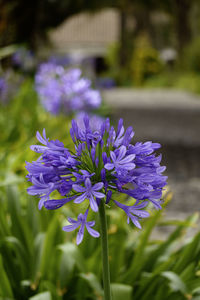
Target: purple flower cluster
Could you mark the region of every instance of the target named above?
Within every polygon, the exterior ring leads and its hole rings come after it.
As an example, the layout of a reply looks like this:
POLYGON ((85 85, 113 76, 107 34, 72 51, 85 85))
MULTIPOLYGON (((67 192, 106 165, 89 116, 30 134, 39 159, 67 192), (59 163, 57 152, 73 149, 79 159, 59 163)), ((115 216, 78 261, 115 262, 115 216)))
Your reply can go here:
POLYGON ((80 214, 77 221, 70 218, 67 220, 72 224, 62 228, 66 231, 71 231, 80 227, 77 238, 78 244, 82 241, 85 227, 90 234, 95 237, 99 236, 98 232, 91 228, 95 225, 94 221, 87 222, 89 208, 96 213, 102 200, 104 204, 115 205, 122 209, 128 217, 128 223, 130 219, 136 227, 141 228, 140 220, 149 216, 149 214, 145 209, 149 201, 154 205, 156 209, 161 209, 161 204, 162 190, 166 183, 167 177, 162 175, 165 167, 160 166, 161 159, 161 155, 156 156, 154 151, 160 148, 160 144, 149 142, 132 144, 131 141, 134 134, 132 127, 124 128, 122 119, 119 120, 117 132, 111 124, 108 118, 102 124, 99 130, 91 130, 89 117, 85 114, 84 121, 84 128, 80 128, 75 120, 72 120, 72 125, 70 132, 75 148, 73 152, 64 147, 63 143, 57 140, 48 140, 44 129, 43 134, 43 138, 37 131, 37 139, 42 145, 35 145, 31 146, 32 150, 41 154, 38 160, 31 163, 27 163, 26 167, 29 173, 27 176, 33 185, 28 188, 28 193, 32 195, 37 195, 40 197, 39 208, 56 209, 71 201, 78 204, 83 202, 87 203, 88 207, 84 215, 80 214), (127 205, 127 199, 125 204, 115 200, 115 195, 122 193, 129 198, 134 198, 133 205, 127 205), (51 193, 57 191, 59 199, 50 199, 51 193))
POLYGON ((82 111, 87 111, 98 108, 101 104, 101 97, 99 91, 95 90, 91 88, 91 80, 81 77, 82 74, 80 69, 66 69, 62 66, 54 63, 49 62, 41 64, 35 78, 35 82, 36 90, 38 94, 42 104, 46 110, 55 115, 60 113, 69 114, 73 112, 82 111))

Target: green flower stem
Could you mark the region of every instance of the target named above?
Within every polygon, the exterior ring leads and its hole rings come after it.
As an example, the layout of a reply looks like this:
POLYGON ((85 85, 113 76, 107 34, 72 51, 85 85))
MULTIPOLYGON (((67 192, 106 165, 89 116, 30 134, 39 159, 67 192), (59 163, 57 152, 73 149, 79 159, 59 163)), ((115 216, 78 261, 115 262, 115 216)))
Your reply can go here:
POLYGON ((102 257, 103 275, 104 295, 104 299, 107 300, 111 300, 110 280, 110 274, 108 256, 108 247, 107 228, 107 224, 105 210, 105 205, 103 201, 101 200, 99 208, 100 224, 101 239, 102 251, 102 257))

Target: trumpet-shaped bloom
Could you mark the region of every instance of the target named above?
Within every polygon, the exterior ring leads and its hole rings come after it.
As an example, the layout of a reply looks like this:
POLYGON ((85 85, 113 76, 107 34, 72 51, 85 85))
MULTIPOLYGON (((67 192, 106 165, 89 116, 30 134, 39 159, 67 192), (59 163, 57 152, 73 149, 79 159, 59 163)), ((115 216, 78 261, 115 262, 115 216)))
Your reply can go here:
POLYGON ((64 231, 68 232, 76 230, 79 226, 80 228, 78 232, 76 241, 78 246, 81 242, 82 242, 84 234, 85 227, 90 235, 96 238, 97 238, 100 236, 99 232, 98 232, 92 228, 95 224, 95 223, 96 222, 92 221, 87 222, 88 208, 83 216, 82 212, 81 214, 79 214, 77 221, 71 218, 68 218, 69 223, 71 223, 71 225, 64 226, 63 229, 64 231))
POLYGON ((132 162, 135 157, 135 154, 132 154, 128 155, 125 157, 127 150, 125 146, 123 145, 119 148, 118 155, 117 157, 115 153, 116 152, 110 151, 110 155, 112 162, 113 163, 106 163, 105 165, 105 169, 110 170, 114 169, 117 170, 123 169, 127 170, 131 170, 135 168, 135 164, 132 162))
POLYGON ((102 189, 104 185, 103 182, 101 182, 97 183, 92 186, 91 181, 89 178, 86 178, 85 181, 85 187, 81 186, 82 185, 75 184, 72 186, 73 190, 81 194, 74 200, 74 203, 80 203, 84 201, 85 199, 89 199, 91 208, 94 212, 97 212, 98 210, 98 206, 96 201, 95 198, 104 198, 105 196, 103 193, 99 192, 98 191, 102 189))

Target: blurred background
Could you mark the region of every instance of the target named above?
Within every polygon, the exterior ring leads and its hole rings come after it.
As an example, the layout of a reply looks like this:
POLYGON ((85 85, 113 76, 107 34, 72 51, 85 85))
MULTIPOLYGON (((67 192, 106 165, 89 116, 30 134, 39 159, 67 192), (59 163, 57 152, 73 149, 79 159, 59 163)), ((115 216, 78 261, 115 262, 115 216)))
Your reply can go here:
POLYGON ((74 235, 66 236, 60 231, 66 216, 73 215, 77 210, 73 208, 64 208, 61 216, 55 212, 37 212, 37 201, 26 194, 28 185, 25 181, 25 161, 35 160, 36 156, 30 151, 29 146, 36 143, 35 135, 37 130, 41 131, 45 127, 50 138, 61 140, 70 147, 68 130, 75 111, 66 114, 53 115, 43 106, 36 78, 44 64, 66 68, 80 68, 83 76, 89 78, 92 88, 100 91, 103 101, 100 107, 92 112, 103 118, 110 116, 115 125, 122 116, 126 126, 131 125, 135 132, 134 141, 149 141, 162 143, 163 165, 167 166, 166 173, 169 185, 165 193, 167 206, 162 219, 158 212, 142 225, 147 228, 139 239, 138 230, 132 234, 133 228, 129 229, 120 221, 120 216, 115 212, 110 212, 110 224, 111 260, 112 282, 121 282, 122 286, 113 286, 114 299, 131 299, 133 290, 137 292, 134 299, 152 299, 158 286, 165 281, 156 299, 200 299, 199 263, 200 252, 193 255, 194 261, 190 261, 186 254, 184 262, 177 262, 181 252, 193 253, 195 249, 200 250, 196 233, 199 225, 196 212, 199 212, 200 178, 200 0, 194 0, 95 0, 91 1, 81 0, 0 0, 0 190, 2 210, 0 214, 0 271, 4 280, 0 288, 0 299, 31 299, 35 300, 64 299, 102 299, 102 292, 99 279, 101 274, 95 263, 101 252, 96 241, 90 241, 89 237, 79 249, 74 245, 74 235), (189 236, 195 237, 192 246, 189 242, 190 250, 176 247, 184 241, 182 234, 189 227, 189 236), (115 247, 119 247, 124 243, 118 266, 114 264, 117 253, 115 247), (59 264, 53 259, 48 273, 48 263, 52 251, 59 259, 59 264), (147 265, 136 265, 144 254, 147 265), (81 286, 86 286, 84 295, 80 296, 81 286), (156 278, 154 287, 147 289, 156 278), (187 274, 183 273, 186 267, 190 268, 187 274), (67 260, 68 255, 73 257, 72 261, 67 260), (140 290, 138 282, 142 281, 142 286, 140 290), (128 273, 133 280, 128 280, 128 273), (116 243, 116 236, 120 244, 116 243), (89 245, 91 250, 87 252, 89 245))

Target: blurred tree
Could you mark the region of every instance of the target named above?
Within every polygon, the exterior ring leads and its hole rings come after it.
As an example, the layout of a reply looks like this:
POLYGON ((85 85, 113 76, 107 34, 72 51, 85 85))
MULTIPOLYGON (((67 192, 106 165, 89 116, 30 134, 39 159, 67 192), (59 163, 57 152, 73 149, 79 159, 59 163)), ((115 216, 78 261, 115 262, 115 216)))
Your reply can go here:
POLYGON ((112 0, 34 0, 0 0, 0 46, 4 46, 13 43, 26 43, 31 49, 36 49, 40 41, 47 41, 46 34, 49 29, 57 26, 65 20, 73 15, 83 11, 95 11, 107 7, 113 7, 119 9, 121 22, 119 56, 119 66, 128 68, 133 49, 133 42, 137 36, 144 32, 148 34, 152 42, 154 37, 154 27, 152 23, 151 16, 152 12, 159 11, 164 11, 170 16, 174 25, 174 29, 176 33, 177 41, 176 46, 180 53, 185 46, 189 43, 192 37, 192 27, 190 17, 190 13, 195 5, 199 5, 199 0, 112 0))
POLYGON ((4 46, 13 43, 27 43, 30 48, 36 48, 39 41, 45 39, 47 30, 57 26, 63 22, 67 18, 79 12, 88 10, 93 11, 101 8, 107 6, 108 0, 102 0, 101 1, 95 0, 91 1, 87 0, 48 0, 0 0, 0 46, 4 46))

